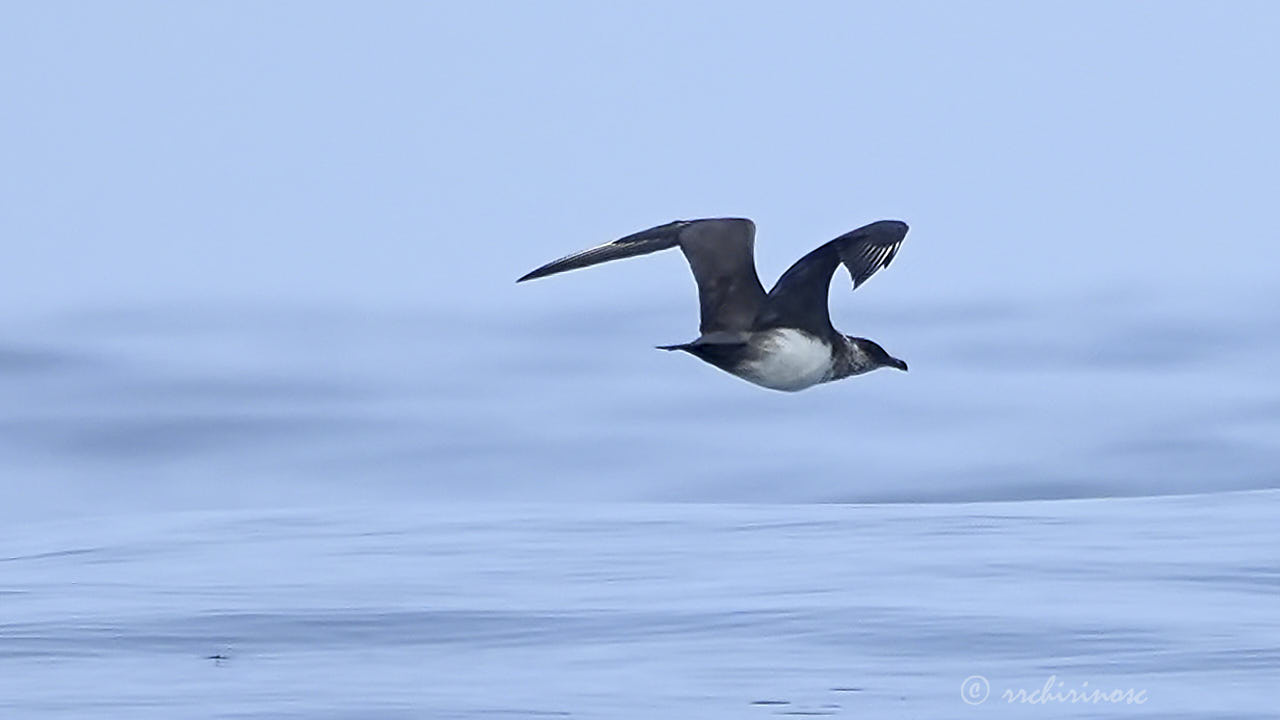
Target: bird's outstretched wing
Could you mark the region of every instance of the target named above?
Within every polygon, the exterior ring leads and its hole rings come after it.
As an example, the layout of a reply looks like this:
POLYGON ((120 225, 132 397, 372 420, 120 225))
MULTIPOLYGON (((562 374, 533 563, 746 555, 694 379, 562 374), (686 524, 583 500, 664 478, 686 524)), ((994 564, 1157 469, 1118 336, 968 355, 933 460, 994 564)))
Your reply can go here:
POLYGON ((786 271, 768 294, 755 324, 757 330, 772 327, 796 327, 821 335, 832 332, 828 303, 830 282, 838 265, 845 264, 856 289, 876 272, 891 263, 909 230, 905 223, 893 220, 882 220, 851 231, 823 245, 801 258, 786 271))
POLYGON ((701 313, 700 331, 703 335, 719 332, 742 332, 750 329, 765 298, 765 292, 756 273, 753 254, 755 227, 749 219, 725 218, 671 222, 560 259, 538 268, 520 278, 517 282, 538 278, 609 261, 647 254, 679 246, 689 263, 698 288, 701 313))

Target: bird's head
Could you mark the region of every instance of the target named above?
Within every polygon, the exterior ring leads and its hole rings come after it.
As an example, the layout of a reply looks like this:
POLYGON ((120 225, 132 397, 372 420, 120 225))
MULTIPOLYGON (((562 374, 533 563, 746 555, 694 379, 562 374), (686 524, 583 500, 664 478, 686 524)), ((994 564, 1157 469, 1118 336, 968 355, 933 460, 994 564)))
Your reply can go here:
POLYGON ((866 372, 881 367, 892 367, 904 371, 908 371, 907 362, 892 356, 879 344, 869 339, 846 336, 855 350, 865 358, 866 372))

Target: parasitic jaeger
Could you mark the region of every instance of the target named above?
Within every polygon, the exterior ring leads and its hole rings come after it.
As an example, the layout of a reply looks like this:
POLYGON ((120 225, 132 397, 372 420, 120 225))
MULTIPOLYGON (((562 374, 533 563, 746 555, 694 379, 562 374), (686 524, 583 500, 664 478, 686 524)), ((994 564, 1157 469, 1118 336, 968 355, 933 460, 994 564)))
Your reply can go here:
POLYGON ((525 274, 517 283, 613 260, 643 255, 678 246, 688 261, 697 285, 701 312, 700 337, 691 342, 658 348, 683 351, 743 379, 766 388, 792 392, 888 366, 906 371, 907 363, 888 354, 878 343, 862 338, 847 336, 833 328, 828 309, 829 287, 837 266, 844 263, 856 288, 893 260, 909 229, 906 223, 894 220, 877 221, 847 233, 820 246, 793 264, 766 293, 757 275, 753 255, 755 224, 747 218, 723 218, 671 222, 562 258, 525 274))

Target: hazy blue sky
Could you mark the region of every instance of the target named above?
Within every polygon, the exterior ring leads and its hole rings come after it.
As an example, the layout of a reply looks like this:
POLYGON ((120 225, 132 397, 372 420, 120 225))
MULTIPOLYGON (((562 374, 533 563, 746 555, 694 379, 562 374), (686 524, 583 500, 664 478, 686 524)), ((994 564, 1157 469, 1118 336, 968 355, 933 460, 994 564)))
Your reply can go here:
MULTIPOLYGON (((513 286, 513 277, 562 253, 673 219, 741 213, 758 221, 760 269, 767 282, 816 243, 875 218, 902 218, 914 227, 890 282, 877 277, 874 303, 1123 291, 1243 296, 1274 283, 1279 256, 1275 211, 1280 192, 1279 5, 1272 3, 449 3, 309 2, 8 2, 0 12, 0 232, 4 245, 0 293, 7 314, 41 308, 211 298, 434 307, 457 301, 483 306, 574 302, 574 296, 614 291, 620 274, 598 271, 559 288, 513 286)), ((629 283, 693 295, 678 256, 633 263, 629 283)))
POLYGON ((325 476, 342 491, 532 496, 731 499, 1000 499, 1274 487, 1280 178, 1280 3, 626 3, 10 2, 0 10, 0 374, 1 476, 76 480, 38 493, 60 508, 68 498, 114 498, 122 491, 102 478, 129 477, 146 493, 196 497, 192 504, 310 498, 325 476), (837 328, 877 340, 912 366, 793 396, 764 392, 686 358, 647 349, 696 335, 694 285, 679 253, 666 253, 518 286, 513 279, 548 259, 672 219, 734 214, 758 221, 758 265, 767 284, 811 247, 874 218, 903 218, 913 229, 893 266, 852 295, 842 273, 831 302, 837 328))

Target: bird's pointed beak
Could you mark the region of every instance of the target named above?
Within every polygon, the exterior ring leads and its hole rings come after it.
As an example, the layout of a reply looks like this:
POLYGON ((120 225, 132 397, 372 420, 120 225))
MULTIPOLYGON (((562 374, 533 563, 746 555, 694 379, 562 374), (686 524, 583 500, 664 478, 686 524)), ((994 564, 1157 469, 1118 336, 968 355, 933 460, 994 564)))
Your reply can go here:
POLYGON ((908 366, 906 362, 902 360, 895 358, 891 358, 891 362, 890 365, 904 372, 908 371, 908 366))

